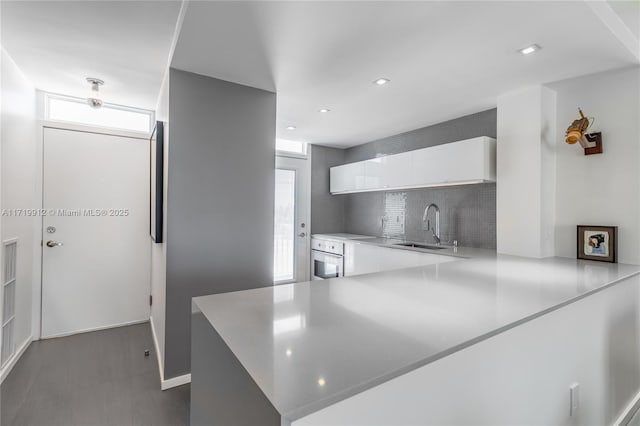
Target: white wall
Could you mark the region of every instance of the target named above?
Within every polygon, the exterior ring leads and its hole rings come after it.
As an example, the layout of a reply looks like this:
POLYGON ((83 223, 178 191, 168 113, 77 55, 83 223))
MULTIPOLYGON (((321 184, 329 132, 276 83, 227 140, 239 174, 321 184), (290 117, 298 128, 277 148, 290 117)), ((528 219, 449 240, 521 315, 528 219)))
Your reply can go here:
POLYGON ((540 224, 540 256, 543 257, 553 256, 555 249, 555 234, 554 230, 557 194, 556 187, 557 182, 556 163, 556 148, 555 135, 557 131, 557 94, 553 91, 543 87, 541 95, 541 115, 540 144, 541 173, 540 192, 542 195, 540 210, 541 219, 540 224))
POLYGON ((497 120, 497 185, 496 189, 497 225, 497 251, 501 253, 529 257, 539 258, 553 255, 553 228, 555 205, 555 163, 554 140, 556 122, 555 94, 552 90, 539 86, 524 89, 498 97, 497 120))
POLYGON ((557 94, 557 197, 555 254, 564 257, 576 257, 576 225, 619 225, 619 262, 624 263, 640 264, 640 69, 634 68, 592 75, 559 82, 549 85, 557 94), (578 116, 577 107, 582 108, 586 115, 596 117, 591 131, 602 131, 604 154, 584 156, 584 151, 577 145, 572 146, 564 143, 564 130, 578 116))
MULTIPOLYGON (((34 88, 27 80, 7 53, 2 48, 1 69, 1 83, 2 101, 0 154, 1 162, 1 174, 0 205, 2 209, 20 208, 25 209, 39 207, 36 196, 36 93, 34 88)), ((33 266, 37 249, 34 242, 39 239, 35 234, 39 219, 35 217, 22 217, 2 216, 1 221, 1 240, 18 238, 18 243, 15 339, 17 350, 32 339, 32 287, 34 278, 33 273, 33 266)))
POLYGON ((637 361, 640 356, 640 276, 634 276, 621 283, 420 368, 292 423, 296 426, 363 425, 506 425, 606 425, 612 423, 640 389, 640 366, 637 361), (574 382, 580 385, 580 406, 576 416, 569 417, 569 388, 574 382))
POLYGON ((167 70, 156 109, 156 116, 157 120, 165 122, 164 135, 164 168, 163 173, 164 183, 163 187, 164 191, 163 222, 163 243, 157 244, 150 240, 151 250, 151 290, 153 298, 153 303, 151 307, 151 321, 155 336, 157 348, 156 349, 158 357, 161 379, 164 379, 165 332, 166 275, 166 262, 167 214, 166 207, 167 203, 168 155, 168 139, 169 133, 168 129, 169 111, 169 73, 167 70))

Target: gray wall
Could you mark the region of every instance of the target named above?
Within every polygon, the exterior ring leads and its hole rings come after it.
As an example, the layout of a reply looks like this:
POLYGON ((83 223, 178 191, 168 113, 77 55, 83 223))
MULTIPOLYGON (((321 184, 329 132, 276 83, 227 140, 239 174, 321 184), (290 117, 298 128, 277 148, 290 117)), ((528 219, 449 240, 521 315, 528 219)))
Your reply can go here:
MULTIPOLYGON (((406 195, 404 234, 398 236, 417 241, 433 241, 431 236, 422 229, 422 218, 425 206, 434 201, 441 209, 441 236, 444 243, 458 240, 460 245, 472 247, 496 248, 496 184, 482 184, 477 185, 419 189, 404 191, 406 195)), ((345 150, 343 164, 457 141, 480 136, 496 137, 496 108, 353 147, 345 150)), ((396 216, 390 218, 385 209, 385 192, 373 192, 342 195, 331 197, 344 203, 344 223, 335 220, 336 229, 328 229, 330 224, 323 223, 322 232, 346 232, 379 236, 383 235, 383 218, 395 220, 396 216)), ((312 174, 320 173, 314 167, 327 167, 321 161, 312 165, 312 174)), ((316 233, 316 220, 312 215, 312 230, 316 233)), ((319 184, 312 180, 312 193, 315 193, 313 186, 319 184)), ((318 195, 315 195, 316 200, 325 200, 318 195)))
POLYGON ((427 147, 448 143, 480 136, 486 136, 495 137, 497 132, 497 109, 493 109, 473 114, 404 133, 363 144, 345 150, 345 163, 360 161, 378 157, 383 155, 394 154, 427 147))
POLYGON ((338 165, 345 164, 344 156, 346 152, 342 149, 325 147, 311 144, 311 233, 324 233, 341 232, 344 230, 345 218, 344 214, 345 196, 332 196, 329 192, 329 168, 338 165))
POLYGON ((167 258, 165 379, 190 373, 191 297, 273 285, 273 233, 276 94, 174 69, 170 70, 170 122, 167 215, 167 258))
MULTIPOLYGON (((452 244, 453 240, 458 240, 459 245, 467 247, 496 248, 496 187, 495 183, 411 190, 403 191, 406 195, 405 226, 404 234, 388 235, 401 237, 414 241, 434 242, 431 232, 424 231, 422 219, 425 207, 431 203, 435 203, 440 207, 441 239, 444 244, 452 244)), ((389 220, 396 220, 395 215, 387 215, 385 208, 385 192, 372 192, 346 195, 345 213, 346 231, 358 234, 383 236, 382 219, 386 214, 389 220)), ((433 224, 434 216, 433 210, 429 216, 433 224)))

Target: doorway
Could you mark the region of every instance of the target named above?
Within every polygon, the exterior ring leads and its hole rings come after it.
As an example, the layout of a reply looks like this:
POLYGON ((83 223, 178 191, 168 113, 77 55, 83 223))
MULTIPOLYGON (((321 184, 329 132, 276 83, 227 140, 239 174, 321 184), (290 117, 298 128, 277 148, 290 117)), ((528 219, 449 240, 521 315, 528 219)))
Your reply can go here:
POLYGON ((43 338, 60 336, 124 325, 149 320, 150 272, 149 225, 149 141, 144 139, 45 127, 43 134, 42 269, 41 334, 43 338))
POLYGON ((309 280, 309 209, 310 201, 309 160, 305 158, 300 158, 277 156, 276 161, 274 227, 274 283, 279 284, 305 281, 309 280))

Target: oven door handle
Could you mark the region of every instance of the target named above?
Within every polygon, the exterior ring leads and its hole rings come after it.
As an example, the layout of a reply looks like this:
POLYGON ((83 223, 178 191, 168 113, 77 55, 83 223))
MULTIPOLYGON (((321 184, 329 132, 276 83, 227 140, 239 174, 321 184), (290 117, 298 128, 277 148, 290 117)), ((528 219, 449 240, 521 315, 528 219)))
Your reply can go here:
POLYGON ((324 261, 328 259, 337 261, 341 261, 343 257, 342 255, 336 255, 324 252, 316 251, 317 250, 312 250, 312 256, 314 260, 320 260, 324 261))

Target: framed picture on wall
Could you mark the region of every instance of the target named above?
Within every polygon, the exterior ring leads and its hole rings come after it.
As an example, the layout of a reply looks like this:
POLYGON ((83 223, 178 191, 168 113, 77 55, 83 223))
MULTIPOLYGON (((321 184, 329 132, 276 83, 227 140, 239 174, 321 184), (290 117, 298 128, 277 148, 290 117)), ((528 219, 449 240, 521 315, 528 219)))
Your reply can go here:
POLYGON ((163 239, 163 163, 164 129, 164 123, 161 121, 157 121, 154 129, 150 138, 150 235, 152 240, 156 243, 162 243, 163 239))
POLYGON ((577 258, 580 259, 617 263, 617 226, 595 226, 577 225, 577 258))

